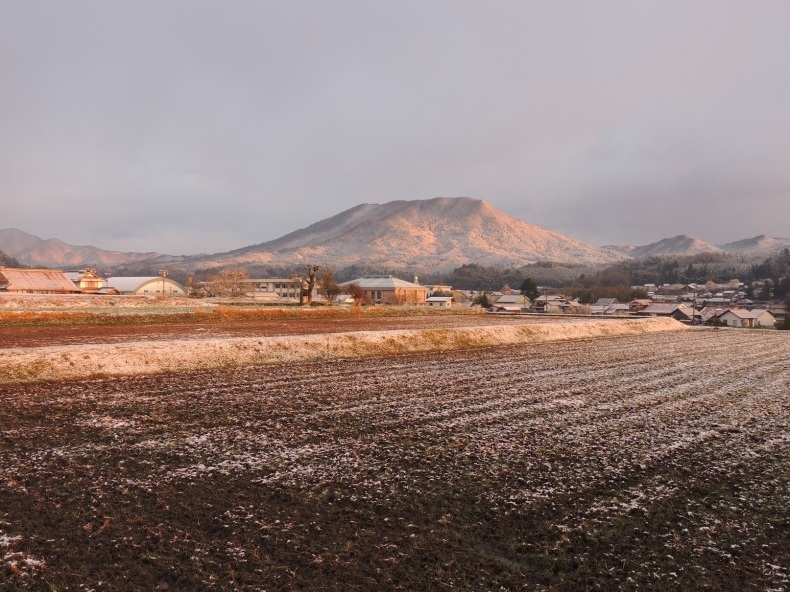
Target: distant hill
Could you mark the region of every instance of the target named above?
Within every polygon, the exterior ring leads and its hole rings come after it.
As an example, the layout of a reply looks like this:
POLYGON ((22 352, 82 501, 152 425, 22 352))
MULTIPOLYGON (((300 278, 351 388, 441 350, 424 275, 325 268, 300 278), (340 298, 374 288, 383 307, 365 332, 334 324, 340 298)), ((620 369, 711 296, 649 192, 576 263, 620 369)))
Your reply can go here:
POLYGON ((161 254, 155 252, 141 253, 126 253, 115 251, 110 251, 91 246, 73 246, 56 239, 49 239, 45 240, 17 229, 10 228, 0 230, 0 250, 25 265, 47 267, 85 267, 103 265, 117 265, 154 259, 161 254))
POLYGON ((722 249, 712 244, 687 235, 678 235, 671 238, 666 238, 650 244, 641 246, 611 246, 611 248, 629 256, 635 258, 642 258, 650 256, 694 255, 702 253, 721 253, 722 249))
POLYGON ((586 264, 610 263, 624 258, 622 254, 610 249, 590 246, 579 241, 519 220, 497 209, 486 201, 464 197, 452 198, 442 197, 427 200, 395 201, 382 204, 363 204, 274 240, 224 253, 190 259, 195 263, 209 266, 233 264, 292 264, 329 261, 339 268, 361 263, 379 265, 383 268, 420 268, 440 271, 449 270, 469 262, 500 266, 514 266, 543 261, 586 264))
POLYGON ((775 253, 785 248, 790 248, 790 238, 777 238, 764 235, 760 235, 755 237, 721 245, 722 251, 734 253, 753 253, 762 254, 767 256, 775 253))
POLYGON ((769 256, 778 252, 784 248, 790 248, 790 239, 776 238, 764 235, 720 245, 716 245, 687 235, 678 235, 671 238, 666 238, 656 242, 641 246, 630 246, 612 245, 607 247, 630 257, 639 259, 650 256, 674 256, 695 255, 705 253, 732 253, 765 256, 769 256))

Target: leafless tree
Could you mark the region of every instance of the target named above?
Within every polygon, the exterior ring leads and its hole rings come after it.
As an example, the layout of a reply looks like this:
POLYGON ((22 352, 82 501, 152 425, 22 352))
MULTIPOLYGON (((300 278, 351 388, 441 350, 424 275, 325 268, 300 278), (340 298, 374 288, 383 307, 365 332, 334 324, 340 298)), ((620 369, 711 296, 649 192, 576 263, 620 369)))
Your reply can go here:
POLYGON ((292 276, 294 280, 300 282, 300 305, 306 304, 308 305, 312 304, 313 293, 317 280, 317 274, 320 268, 318 265, 307 266, 308 271, 308 275, 304 277, 292 276))
POLYGON ((327 300, 332 301, 342 292, 342 290, 335 281, 335 272, 334 268, 327 264, 321 265, 319 281, 319 293, 324 296, 327 300))
POLYGON ((210 295, 229 297, 240 297, 244 295, 245 291, 245 287, 242 281, 249 278, 248 274, 245 268, 239 266, 222 269, 217 275, 210 276, 207 279, 206 288, 210 295))
POLYGON ((368 294, 362 287, 355 283, 352 283, 346 287, 349 294, 354 298, 354 302, 355 306, 360 306, 368 301, 368 294))

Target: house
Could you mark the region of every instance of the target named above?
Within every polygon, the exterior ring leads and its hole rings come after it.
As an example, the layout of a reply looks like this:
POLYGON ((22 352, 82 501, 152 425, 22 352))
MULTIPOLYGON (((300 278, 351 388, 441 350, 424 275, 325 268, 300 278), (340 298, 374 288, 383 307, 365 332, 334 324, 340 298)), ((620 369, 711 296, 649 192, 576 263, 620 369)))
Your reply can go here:
POLYGON ((578 301, 570 299, 563 295, 540 295, 535 301, 533 307, 536 311, 554 314, 571 314, 579 312, 582 306, 578 301))
POLYGON ((747 309, 737 308, 728 308, 713 318, 713 322, 717 322, 725 326, 748 328, 754 327, 757 316, 747 309))
POLYGON ((424 305, 428 291, 428 287, 396 278, 390 275, 371 275, 340 284, 341 287, 346 288, 354 283, 364 290, 371 302, 389 304, 401 304, 424 305))
POLYGON ((440 308, 450 308, 452 303, 453 297, 435 296, 426 298, 425 302, 427 306, 431 307, 440 308))
POLYGON ((616 298, 599 298, 591 307, 590 313, 594 315, 604 315, 625 314, 628 310, 628 305, 621 305, 616 298))
POLYGON ((538 311, 543 312, 548 312, 552 305, 562 302, 567 300, 565 296, 561 295, 539 295, 534 301, 533 308, 538 311))
POLYGON ((593 306, 606 308, 614 304, 618 304, 620 302, 615 298, 599 298, 594 304, 593 306))
POLYGON ((772 311, 764 309, 758 309, 756 308, 751 311, 757 317, 755 327, 761 327, 774 328, 776 325, 776 317, 772 311))
POLYGON ((148 276, 144 277, 113 277, 107 278, 108 287, 116 289, 120 294, 127 295, 139 295, 160 296, 164 295, 179 296, 185 296, 187 292, 185 287, 171 278, 159 276, 148 276))
POLYGON ((590 314, 597 315, 615 316, 620 316, 629 314, 629 306, 630 305, 616 302, 607 306, 595 305, 591 306, 590 314))
POLYGON ((701 322, 702 316, 698 310, 681 303, 653 303, 635 313, 640 316, 663 317, 671 317, 677 320, 687 322, 694 320, 694 322, 701 322))
POLYGON ((511 287, 510 287, 506 282, 502 288, 501 288, 500 292, 504 295, 512 295, 513 291, 511 287))
POLYGON ((494 302, 495 305, 510 305, 519 307, 523 309, 529 308, 531 304, 530 299, 526 295, 512 294, 504 294, 496 299, 494 302))
POLYGON ((636 313, 642 310, 654 302, 650 299, 633 299, 628 306, 629 312, 636 313))
POLYGON ((97 293, 103 288, 107 288, 107 280, 98 275, 93 267, 84 270, 63 272, 85 293, 97 293))
POLYGON ((0 268, 0 290, 17 293, 52 294, 68 294, 81 293, 81 289, 61 270, 4 268, 0 268))
POLYGON ((700 311, 701 319, 704 324, 708 324, 710 322, 716 317, 724 312, 726 309, 722 307, 718 306, 704 306, 700 311))

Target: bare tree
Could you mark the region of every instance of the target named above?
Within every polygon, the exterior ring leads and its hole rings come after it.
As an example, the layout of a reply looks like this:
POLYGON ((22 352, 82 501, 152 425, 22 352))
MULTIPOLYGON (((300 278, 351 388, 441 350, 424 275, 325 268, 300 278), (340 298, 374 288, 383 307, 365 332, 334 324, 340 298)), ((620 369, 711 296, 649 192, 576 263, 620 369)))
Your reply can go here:
POLYGON ((342 290, 335 281, 335 272, 334 268, 327 264, 321 265, 319 281, 319 293, 324 296, 327 300, 332 301, 342 292, 342 290))
POLYGON ((354 298, 354 302, 355 306, 360 306, 368 301, 368 294, 359 284, 353 283, 346 287, 349 294, 354 298))
POLYGON ((207 280, 207 291, 212 295, 228 297, 240 297, 244 295, 245 291, 245 287, 243 281, 249 278, 248 274, 245 268, 241 267, 232 267, 223 269, 216 275, 210 276, 207 280))
POLYGON ((313 293, 317 280, 317 273, 321 267, 317 265, 307 266, 308 274, 306 277, 292 276, 294 280, 300 282, 300 305, 306 304, 308 305, 312 304, 313 293))

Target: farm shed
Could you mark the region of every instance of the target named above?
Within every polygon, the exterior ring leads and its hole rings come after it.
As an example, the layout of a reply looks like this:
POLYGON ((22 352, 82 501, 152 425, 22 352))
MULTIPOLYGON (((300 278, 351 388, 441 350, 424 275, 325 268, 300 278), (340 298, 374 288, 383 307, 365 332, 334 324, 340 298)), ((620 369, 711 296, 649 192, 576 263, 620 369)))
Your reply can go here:
POLYGON ((524 310, 521 306, 510 304, 504 304, 494 303, 491 308, 494 312, 498 312, 514 314, 522 313, 524 310))
POLYGON ((421 305, 425 304, 428 287, 399 279, 389 275, 372 275, 342 283, 341 287, 346 288, 353 284, 360 286, 366 293, 368 297, 372 302, 388 304, 406 304, 421 305))
POLYGON ((62 270, 34 269, 0 268, 0 290, 18 293, 51 294, 66 294, 81 293, 80 289, 62 270))
POLYGON ((154 296, 169 295, 182 296, 186 295, 187 291, 181 284, 170 278, 163 278, 160 276, 153 276, 149 277, 113 277, 107 278, 107 283, 108 287, 115 288, 120 294, 127 295, 147 295, 154 296))
POLYGON ((450 308, 452 303, 452 297, 440 297, 430 297, 425 300, 427 306, 431 307, 446 308, 450 308))

